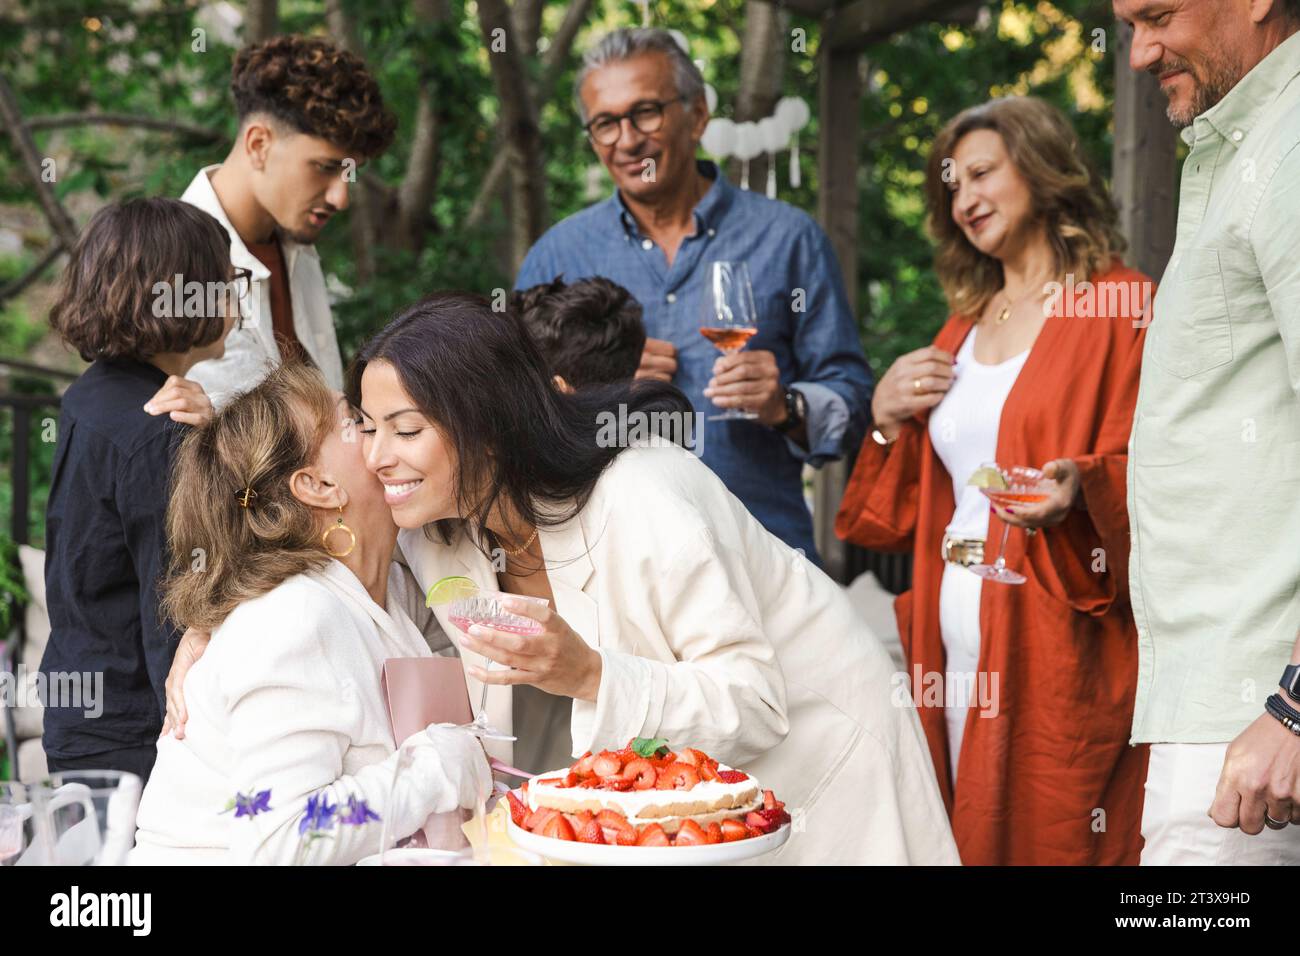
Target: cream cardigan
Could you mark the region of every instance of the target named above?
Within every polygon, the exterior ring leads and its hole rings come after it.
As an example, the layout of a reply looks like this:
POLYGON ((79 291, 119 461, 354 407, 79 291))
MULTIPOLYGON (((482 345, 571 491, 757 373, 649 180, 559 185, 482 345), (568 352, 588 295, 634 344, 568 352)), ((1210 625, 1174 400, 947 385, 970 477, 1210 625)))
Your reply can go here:
MULTIPOLYGON (((396 757, 379 681, 385 658, 430 655, 429 647, 402 608, 419 603, 396 564, 390 572, 387 612, 374 603, 354 574, 333 560, 323 570, 291 578, 267 594, 237 607, 215 631, 208 649, 188 673, 183 687, 189 716, 185 738, 160 737, 156 763, 139 807, 137 843, 128 860, 133 864, 243 863, 294 863, 299 847, 298 825, 308 796, 320 792, 342 807, 354 795, 382 816, 392 812, 392 827, 401 837, 413 833, 430 813, 475 806, 475 794, 491 791, 491 776, 480 744, 466 732, 436 725, 409 738, 417 756, 409 771, 413 796, 399 807, 386 807, 396 757), (271 811, 248 819, 221 812, 237 792, 250 794, 269 789, 271 811)), ((381 823, 333 827, 328 839, 313 842, 309 863, 349 864, 379 851, 381 823)))
MULTIPOLYGON (((633 736, 666 737, 672 745, 697 747, 731 765, 747 769, 786 802, 796 828, 788 845, 762 862, 956 864, 959 860, 919 721, 905 686, 894 682, 889 655, 834 581, 762 527, 707 466, 685 450, 657 441, 623 451, 601 476, 588 503, 572 521, 539 532, 558 613, 602 657, 603 671, 596 703, 574 701, 570 725, 572 753, 622 746, 633 736)), ((398 542, 417 580, 425 588, 444 575, 459 574, 495 588, 493 565, 464 532, 446 546, 417 531, 403 531, 398 542)), ((489 691, 488 712, 497 727, 511 727, 512 698, 507 686, 489 691)), ((508 760, 510 749, 490 742, 487 749, 508 760)), ((446 633, 457 634, 441 608, 436 610, 446 633)), ((467 675, 475 705, 482 685, 467 675)))

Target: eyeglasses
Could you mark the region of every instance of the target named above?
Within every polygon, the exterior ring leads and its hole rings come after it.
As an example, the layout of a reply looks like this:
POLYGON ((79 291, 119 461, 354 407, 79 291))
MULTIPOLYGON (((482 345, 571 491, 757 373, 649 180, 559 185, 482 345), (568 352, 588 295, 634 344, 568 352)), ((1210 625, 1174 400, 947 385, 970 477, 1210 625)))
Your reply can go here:
POLYGON ((589 138, 598 145, 607 146, 615 144, 621 135, 622 121, 628 118, 636 130, 644 134, 655 133, 662 128, 665 108, 673 103, 686 101, 686 97, 680 96, 666 101, 645 101, 637 103, 627 112, 619 115, 603 114, 586 124, 584 128, 589 138))

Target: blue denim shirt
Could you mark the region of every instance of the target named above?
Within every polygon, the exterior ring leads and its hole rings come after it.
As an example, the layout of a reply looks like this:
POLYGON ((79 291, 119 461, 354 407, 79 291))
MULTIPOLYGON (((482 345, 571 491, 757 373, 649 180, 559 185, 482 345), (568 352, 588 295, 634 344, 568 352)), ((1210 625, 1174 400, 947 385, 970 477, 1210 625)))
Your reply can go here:
POLYGON ((642 233, 618 193, 554 225, 529 251, 515 285, 523 289, 562 276, 567 282, 600 275, 627 288, 643 306, 646 335, 673 343, 679 367, 673 380, 700 413, 714 414, 720 411, 703 393, 720 353, 700 333, 709 264, 720 259, 748 262, 758 315, 757 333, 747 347, 774 352, 782 384, 799 389, 807 400, 808 452, 772 429, 751 420, 706 422, 702 458, 767 529, 817 562, 811 517, 803 495, 801 472, 805 460, 816 467, 858 445, 867 425, 873 380, 860 346, 856 324, 848 305, 837 260, 826 235, 809 215, 787 204, 731 185, 713 163, 700 162, 700 171, 714 182, 694 210, 695 232, 684 240, 670 268, 663 251, 642 233))

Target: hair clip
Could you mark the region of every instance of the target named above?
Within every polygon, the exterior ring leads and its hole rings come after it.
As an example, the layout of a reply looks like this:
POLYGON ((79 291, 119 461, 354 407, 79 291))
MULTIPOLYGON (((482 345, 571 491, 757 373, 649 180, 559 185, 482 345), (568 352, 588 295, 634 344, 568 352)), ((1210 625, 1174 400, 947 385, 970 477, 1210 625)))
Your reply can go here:
POLYGON ((250 485, 243 490, 238 492, 234 495, 244 509, 249 508, 250 500, 258 497, 257 492, 251 489, 250 485))

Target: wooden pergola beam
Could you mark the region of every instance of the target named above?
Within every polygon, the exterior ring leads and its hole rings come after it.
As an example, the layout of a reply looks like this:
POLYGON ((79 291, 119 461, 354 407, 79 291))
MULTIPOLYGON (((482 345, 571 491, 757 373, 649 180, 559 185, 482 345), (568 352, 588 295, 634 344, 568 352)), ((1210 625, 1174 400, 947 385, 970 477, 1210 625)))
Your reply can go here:
POLYGON ((822 43, 837 51, 859 51, 896 33, 928 20, 942 19, 944 15, 960 11, 964 13, 972 7, 970 0, 911 0, 903 4, 896 0, 856 0, 834 11, 826 20, 822 29, 822 43))

